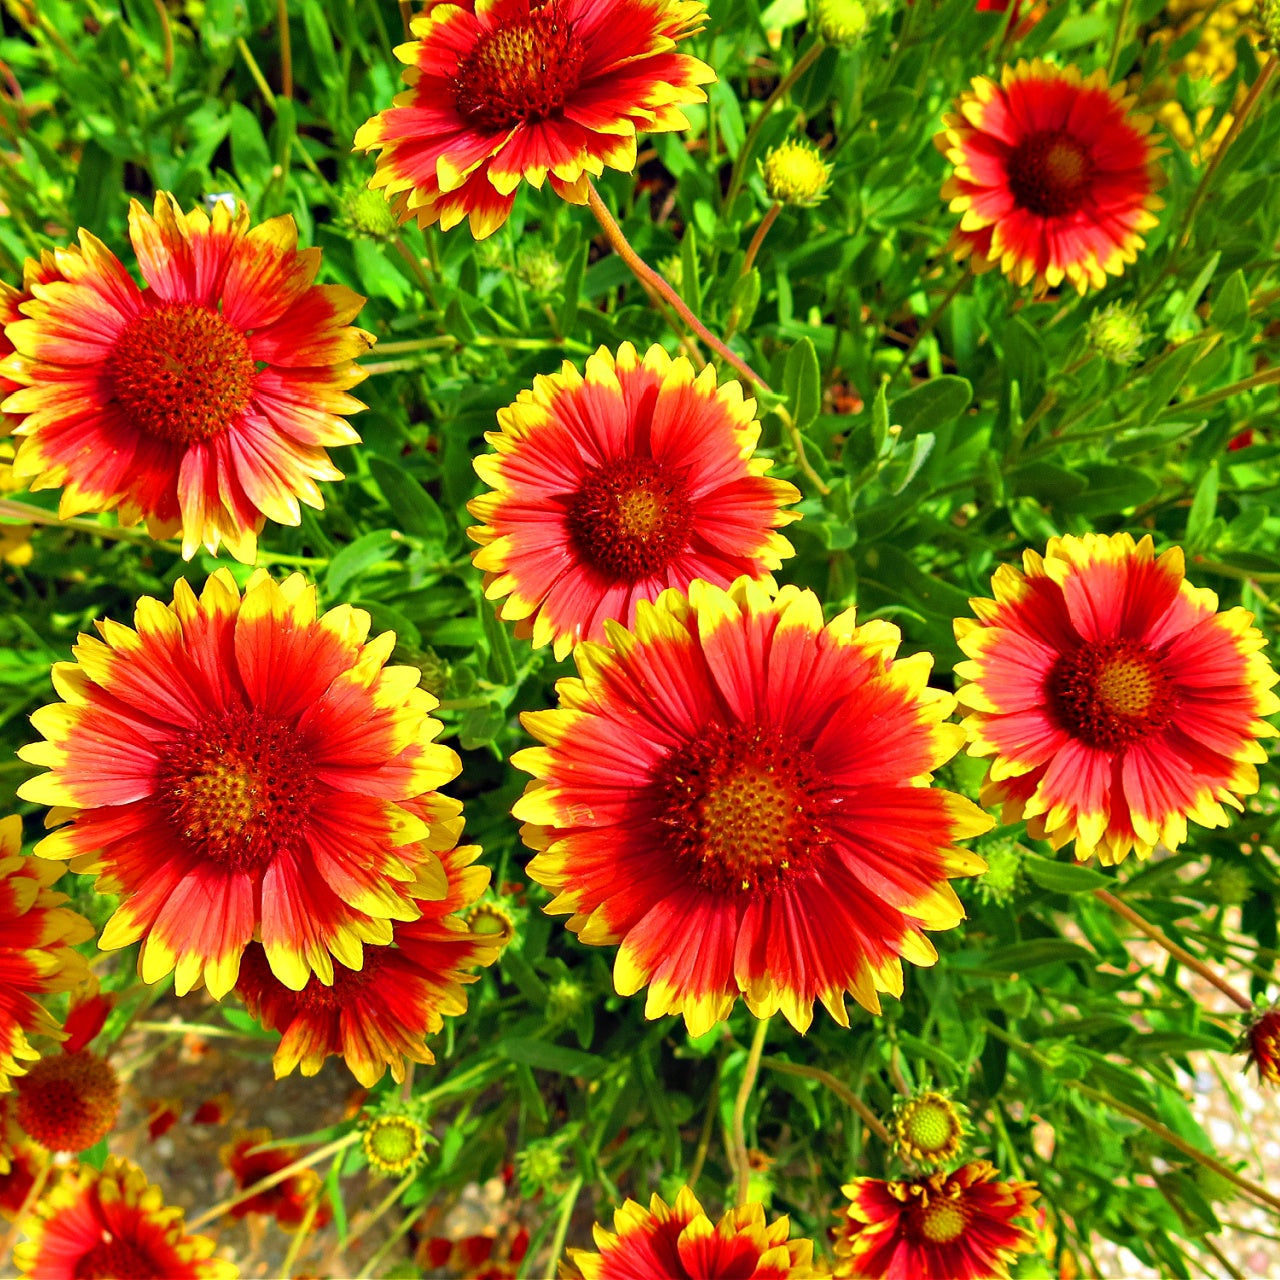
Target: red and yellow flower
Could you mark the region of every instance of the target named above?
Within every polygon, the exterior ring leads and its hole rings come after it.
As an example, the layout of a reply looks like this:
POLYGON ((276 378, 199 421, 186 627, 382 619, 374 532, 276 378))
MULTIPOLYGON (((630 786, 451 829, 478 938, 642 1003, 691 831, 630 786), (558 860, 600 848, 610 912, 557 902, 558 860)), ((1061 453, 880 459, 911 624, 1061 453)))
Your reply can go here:
POLYGON ((420 800, 460 771, 456 753, 431 741, 441 726, 428 715, 437 701, 419 687, 416 669, 385 665, 396 640, 391 632, 369 640, 370 615, 345 605, 317 616, 316 591, 297 573, 278 585, 262 570, 251 576, 243 596, 225 568, 210 576, 200 596, 179 578, 171 605, 142 598, 131 628, 109 620, 99 624, 103 640, 81 635, 72 662, 54 666, 53 683, 65 701, 42 708, 31 719, 46 741, 22 748, 23 758, 50 769, 20 788, 25 799, 57 806, 50 819, 67 823, 38 844, 35 853, 98 875, 98 889, 123 896, 99 942, 107 950, 142 940, 138 970, 147 983, 173 971, 179 995, 204 982, 218 1000, 234 986, 241 956, 252 938, 260 941, 272 971, 286 986, 300 991, 313 973, 323 985, 334 982, 334 962, 359 970, 363 944, 387 945, 394 920, 414 921, 448 886, 420 800))
POLYGON ((467 970, 494 962, 503 947, 503 939, 471 930, 460 914, 483 893, 491 873, 474 863, 480 852, 477 846, 454 847, 462 826, 459 802, 437 795, 406 807, 420 815, 432 834, 428 844, 442 864, 447 885, 443 898, 415 902, 421 914, 410 922, 396 922, 391 945, 365 948, 359 969, 336 963, 330 985, 312 979, 300 991, 291 990, 274 976, 260 945, 252 943, 244 957, 237 988, 251 1015, 266 1027, 284 1033, 273 1062, 277 1078, 300 1068, 303 1075, 315 1075, 329 1055, 341 1055, 361 1085, 372 1087, 389 1067, 396 1082, 404 1080, 407 1061, 429 1064, 435 1061, 423 1038, 441 1029, 443 1016, 461 1015, 467 1003, 462 985, 476 980, 467 970))
POLYGON ((587 361, 585 377, 566 361, 559 374, 539 378, 497 417, 502 430, 485 436, 497 452, 476 458, 475 469, 492 490, 470 502, 469 511, 484 523, 468 532, 483 548, 473 554, 490 599, 504 598, 500 616, 516 622, 516 634, 539 646, 552 643, 558 660, 580 639, 603 641, 606 619, 633 626, 638 600, 653 600, 666 588, 686 589, 696 577, 724 587, 741 575, 765 580, 794 549, 776 529, 799 516, 783 508, 801 497, 794 485, 764 475, 773 462, 753 455, 761 431, 754 405, 735 380, 718 387, 710 366, 696 377, 689 362, 653 345, 641 361, 633 345, 624 342, 615 357, 602 347, 587 361))
POLYGON ((396 49, 408 87, 389 108, 362 125, 353 142, 357 149, 380 152, 371 187, 384 190, 398 219, 448 229, 468 217, 475 238, 488 236, 506 221, 522 179, 541 189, 545 180, 566 200, 586 204, 589 179, 607 167, 630 172, 636 164, 636 132, 666 132, 689 127, 680 106, 707 100, 700 86, 717 78, 703 62, 675 51, 678 43, 701 27, 707 11, 698 0, 463 0, 431 6, 410 24, 415 40, 396 49))
POLYGON ((586 642, 574 651, 580 678, 559 681, 561 708, 522 715, 525 728, 545 745, 517 753, 512 762, 536 777, 514 808, 526 842, 537 851, 529 875, 557 894, 546 910, 571 915, 567 926, 590 945, 618 944, 614 985, 626 996, 648 985, 646 1017, 680 1013, 694 1036, 728 1016, 739 994, 759 1018, 780 1011, 801 1031, 808 1029, 815 999, 846 1026, 845 992, 878 1013, 878 991, 902 992, 901 958, 928 966, 937 955, 922 930, 952 928, 965 914, 947 879, 981 871, 986 863, 954 842, 989 829, 992 820, 969 801, 926 784, 964 740, 959 726, 944 723, 955 702, 927 684, 930 656, 895 659, 900 632, 880 619, 857 627, 851 609, 825 626, 815 594, 786 586, 775 596, 744 577, 726 590, 695 580, 688 598, 673 590, 638 606, 634 632, 608 623, 609 647, 586 642))
POLYGON ((165 1205, 160 1188, 149 1183, 139 1167, 117 1157, 108 1157, 101 1173, 87 1164, 64 1174, 56 1186, 41 1199, 26 1226, 30 1239, 14 1248, 14 1259, 24 1276, 37 1280, 118 1280, 121 1276, 146 1280, 235 1280, 239 1273, 232 1264, 212 1256, 215 1244, 208 1237, 186 1235, 182 1209, 165 1205))
POLYGON ((15 1115, 14 1094, 0 1094, 0 1217, 12 1221, 22 1209, 41 1171, 49 1160, 48 1153, 31 1140, 19 1124, 15 1115))
POLYGON ((1145 859, 1160 843, 1173 850, 1186 838, 1188 817, 1209 828, 1227 825, 1224 804, 1241 808, 1238 798, 1258 790, 1257 764, 1267 757, 1257 738, 1277 732, 1261 718, 1280 709, 1280 701, 1269 689, 1278 677, 1260 651, 1266 642, 1247 611, 1236 607, 1219 615, 1215 593, 1186 582, 1182 550, 1174 547, 1156 558, 1149 535, 1138 542, 1122 534, 1051 538, 1045 555, 1024 552, 1024 573, 1003 564, 992 579, 995 600, 971 600, 977 618, 956 621, 958 643, 970 660, 957 665, 956 673, 970 681, 956 696, 973 713, 965 720, 972 755, 994 757, 982 793, 983 804, 1003 806, 1004 823, 1026 818, 1030 834, 1060 847, 1073 839, 1078 860, 1096 853, 1104 864, 1118 863, 1132 850, 1145 859))
POLYGON ((1125 96, 1123 86, 1109 86, 1102 70, 1084 79, 1075 67, 1056 68, 1037 59, 1004 68, 1000 83, 978 76, 957 101, 934 142, 955 168, 941 190, 952 211, 963 215, 950 245, 958 258, 969 258, 975 272, 998 267, 1018 284, 1033 283, 1037 294, 1067 281, 1081 293, 1104 286, 1108 275, 1119 275, 1145 244, 1141 233, 1157 224, 1153 211, 1163 206, 1155 192, 1163 180, 1151 138, 1152 119, 1129 113, 1135 99, 1125 96))
POLYGON ((85 961, 72 947, 93 937, 94 929, 86 919, 64 906, 68 898, 50 888, 63 872, 21 852, 21 819, 15 815, 0 820, 0 1091, 10 1088, 10 1078, 22 1075, 28 1063, 40 1057, 27 1038, 33 1034, 59 1036, 59 1026, 37 997, 72 989, 91 978, 85 961))
POLYGON ((1248 1052, 1248 1065, 1256 1069, 1260 1081, 1273 1087, 1280 1088, 1280 1006, 1264 1012, 1250 1024, 1245 1034, 1242 1047, 1248 1052))
MULTIPOLYGON (((312 1228, 320 1229, 332 1218, 332 1209, 327 1202, 319 1204, 313 1214, 311 1206, 323 1192, 323 1181, 314 1168, 306 1167, 297 1170, 272 1186, 234 1204, 228 1211, 233 1218, 240 1218, 252 1213, 270 1215, 285 1230, 295 1232, 310 1215, 312 1228)), ((237 1191, 242 1191, 292 1165, 302 1153, 298 1146, 273 1147, 260 1151, 254 1149, 274 1140, 269 1128, 260 1127, 250 1130, 238 1130, 231 1141, 220 1149, 220 1160, 233 1176, 237 1191)))
POLYGON ((629 1199, 615 1212, 613 1233, 596 1223, 592 1231, 599 1252, 569 1249, 564 1274, 579 1280, 631 1280, 635 1277, 661 1277, 665 1280, 696 1280, 716 1276, 742 1276, 757 1280, 805 1280, 826 1273, 815 1268, 812 1241, 789 1238, 790 1222, 785 1216, 767 1225, 762 1205, 754 1202, 730 1209, 714 1225, 692 1191, 684 1186, 671 1207, 654 1193, 648 1209, 629 1199))
POLYGON ((359 441, 344 416, 364 407, 346 392, 364 377, 352 360, 370 345, 370 336, 349 326, 364 300, 343 286, 314 284, 321 250, 299 250, 292 217, 276 217, 251 230, 245 207, 233 213, 222 203, 185 214, 172 195, 159 193, 151 216, 135 201, 130 208, 130 235, 147 288, 141 290, 113 252, 83 229, 78 249, 59 250, 45 269, 28 268, 30 294, 4 332, 15 353, 0 364, 0 373, 20 387, 4 401, 4 413, 21 417, 14 473, 34 490, 61 487, 60 515, 116 510, 123 525, 143 520, 157 538, 181 532, 183 556, 189 559, 201 545, 214 552, 222 542, 239 560, 252 561, 264 519, 297 525, 300 505, 324 506, 316 481, 341 479, 325 448, 359 441))
POLYGON ((1018 1255, 1033 1248, 1031 1229, 1013 1221, 1026 1215, 1038 1193, 1031 1182, 998 1182, 996 1169, 987 1161, 973 1161, 949 1174, 939 1173, 913 1180, 886 1181, 862 1177, 841 1189, 850 1201, 836 1230, 837 1276, 858 1277, 862 1280, 1008 1280, 1009 1268, 1018 1255))

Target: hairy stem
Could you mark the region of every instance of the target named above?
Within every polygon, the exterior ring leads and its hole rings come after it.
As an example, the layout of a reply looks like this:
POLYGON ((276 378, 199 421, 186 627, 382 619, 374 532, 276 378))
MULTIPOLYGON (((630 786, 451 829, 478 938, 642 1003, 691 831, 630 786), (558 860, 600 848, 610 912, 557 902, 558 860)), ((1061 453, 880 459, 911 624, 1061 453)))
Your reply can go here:
POLYGON ((892 1145, 893 1139, 887 1128, 871 1109, 845 1084, 832 1074, 820 1068, 773 1058, 764 1058, 761 1065, 781 1073, 812 1079, 821 1084, 848 1106, 877 1137, 887 1145, 892 1145))
POLYGON ((693 332, 750 382, 767 392, 772 391, 767 382, 702 324, 668 282, 642 260, 633 248, 603 202, 593 184, 588 181, 588 205, 601 227, 612 248, 626 263, 641 284, 659 294, 693 332))
POLYGON ((825 46, 821 39, 816 39, 807 51, 797 59, 790 70, 780 81, 768 98, 748 130, 732 171, 722 206, 726 210, 731 208, 745 180, 746 167, 752 154, 759 135, 777 103, 788 94, 798 80, 820 56, 825 46))
POLYGON ((1131 924, 1147 937, 1166 950, 1174 959, 1197 973, 1226 995, 1245 1011, 1251 1011, 1254 1003, 1203 962, 1167 937, 1160 929, 1146 921, 1139 913, 1105 889, 1094 889, 1095 898, 1131 924))
POLYGON ((747 1107, 756 1082, 769 1023, 769 1018, 758 1019, 744 1070, 744 1074, 735 1101, 731 1126, 732 1161, 736 1174, 736 1202, 740 1207, 748 1202, 750 1165, 745 1134, 745 1119, 747 1107))

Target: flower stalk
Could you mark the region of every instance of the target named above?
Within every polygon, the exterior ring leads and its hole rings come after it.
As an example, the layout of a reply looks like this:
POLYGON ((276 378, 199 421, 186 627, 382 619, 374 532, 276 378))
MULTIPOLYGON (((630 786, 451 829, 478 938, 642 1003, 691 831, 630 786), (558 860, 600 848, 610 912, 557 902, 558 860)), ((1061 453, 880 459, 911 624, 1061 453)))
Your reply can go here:
POLYGON ((766 393, 772 390, 767 382, 702 324, 668 282, 644 262, 632 247, 618 224, 607 209, 594 185, 588 181, 588 206, 600 225, 612 248, 626 263, 643 286, 659 295, 697 336, 715 351, 740 374, 766 393))
POLYGON ((1139 913, 1105 889, 1094 889, 1094 897, 1168 952, 1177 961, 1198 974, 1226 995, 1247 1013, 1253 1009, 1253 1002, 1203 962, 1166 936, 1160 929, 1146 921, 1139 913))
POLYGON ((749 1191, 750 1162, 746 1143, 745 1128, 746 1110, 757 1079, 770 1018, 759 1018, 757 1022, 745 1066, 743 1078, 736 1097, 732 1118, 731 1137, 732 1144, 731 1161, 736 1173, 736 1203, 740 1206, 747 1204, 749 1191))
POLYGON ((760 1064, 769 1069, 785 1074, 811 1079, 824 1086, 850 1108, 877 1137, 889 1147, 893 1144, 892 1134, 866 1103, 849 1087, 832 1074, 822 1069, 805 1064, 793 1063, 781 1059, 765 1057, 760 1064))

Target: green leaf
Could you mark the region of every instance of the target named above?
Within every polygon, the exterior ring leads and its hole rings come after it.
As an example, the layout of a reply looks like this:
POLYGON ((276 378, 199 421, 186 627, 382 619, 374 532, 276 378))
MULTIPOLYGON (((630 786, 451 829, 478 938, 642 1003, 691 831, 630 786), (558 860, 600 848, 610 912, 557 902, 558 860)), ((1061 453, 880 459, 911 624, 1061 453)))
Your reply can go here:
POLYGON ((735 331, 744 330, 750 326, 761 296, 761 277, 758 269, 753 267, 745 275, 741 275, 735 282, 730 293, 728 326, 735 331))
POLYGON ((344 588, 371 566, 390 557, 396 542, 396 535, 389 529, 380 529, 365 534, 343 548, 331 559, 325 578, 324 590, 327 597, 332 600, 341 599, 344 588))
POLYGON ((1088 463, 1078 467, 1088 480, 1087 490, 1061 504, 1064 509, 1079 513, 1109 515, 1118 514, 1147 501, 1158 493, 1158 483, 1146 471, 1130 466, 1088 463))
POLYGON ((1077 943, 1057 938, 1042 938, 998 948, 985 957, 982 967, 1004 972, 1022 972, 1036 967, 1069 962, 1078 962, 1093 966, 1097 963, 1097 957, 1090 949, 1077 943))
POLYGON ((565 272, 562 301, 558 313, 558 319, 561 332, 567 335, 572 333, 577 314, 583 279, 590 247, 589 241, 584 241, 571 252, 565 272))
POLYGON ((563 1075, 591 1078, 602 1074, 609 1065, 608 1060, 600 1056, 530 1038, 509 1038, 500 1042, 498 1047, 503 1056, 518 1064, 563 1075))
POLYGON ((688 224, 685 229, 680 248, 681 274, 681 296, 695 314, 701 311, 702 296, 697 245, 697 236, 693 224, 688 224))
POLYGON ((237 177, 247 191, 259 189, 271 170, 272 161, 267 142, 257 116, 239 102, 232 104, 230 111, 230 140, 232 163, 237 177))
POLYGON ((784 395, 791 407, 792 420, 797 429, 802 431, 812 423, 820 411, 822 398, 821 371, 815 346, 810 338, 802 337, 788 352, 784 369, 783 384, 784 395))
POLYGON ((1215 460, 1200 479, 1189 511, 1185 534, 1186 551, 1191 552, 1200 550, 1213 523, 1216 510, 1219 485, 1219 463, 1215 460))
POLYGON ((890 418, 901 427, 901 440, 909 440, 923 430, 934 431, 959 416, 972 401, 972 387, 967 379, 951 375, 944 375, 917 386, 895 400, 890 409, 890 418))
POLYGON ((1165 336, 1167 341, 1176 341, 1187 335, 1198 331, 1201 327, 1196 312, 1201 297, 1215 274, 1222 255, 1220 249, 1211 256, 1183 296, 1182 304, 1166 328, 1165 336))
POLYGON ((405 532, 442 546, 447 538, 447 527, 444 515, 440 508, 414 477, 396 464, 373 454, 369 459, 370 473, 389 506, 398 526, 405 532))
POLYGON ((343 79, 325 6, 318 0, 306 0, 303 11, 304 24, 309 45, 321 78, 328 89, 335 90, 341 88, 343 79))
POLYGON ((1038 885, 1053 892, 1068 894, 1087 892, 1097 888, 1103 888, 1113 883, 1113 878, 1092 868, 1076 864, 1051 860, 1034 855, 1027 855, 1023 864, 1026 874, 1038 885))
POLYGON ((1225 335, 1239 337, 1247 329, 1249 314, 1249 290, 1242 270, 1237 269, 1227 279, 1217 293, 1212 307, 1211 320, 1225 335))
POLYGON ((502 621, 497 617, 495 605, 481 597, 478 607, 489 650, 489 676, 494 683, 501 686, 516 684, 517 674, 508 632, 502 621))

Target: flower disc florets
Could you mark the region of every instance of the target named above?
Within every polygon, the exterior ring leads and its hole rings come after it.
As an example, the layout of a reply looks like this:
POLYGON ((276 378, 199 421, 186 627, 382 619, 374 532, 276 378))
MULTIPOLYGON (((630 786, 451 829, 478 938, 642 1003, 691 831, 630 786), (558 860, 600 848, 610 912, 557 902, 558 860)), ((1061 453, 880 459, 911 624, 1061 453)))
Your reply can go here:
POLYGON ((963 1148, 966 1129, 960 1109, 949 1097, 937 1091, 925 1091, 899 1103, 895 1109, 892 1128, 898 1153, 920 1165, 939 1166, 952 1161, 963 1148))
POLYGON ((377 1115, 369 1121, 362 1137, 363 1150, 370 1166, 385 1175, 404 1174, 422 1158, 428 1135, 421 1123, 406 1111, 398 1110, 377 1115))
POLYGON ((120 1084, 114 1070, 105 1059, 87 1050, 74 1053, 55 1053, 40 1060, 16 1084, 18 1095, 16 1119, 30 1137, 51 1151, 82 1152, 95 1145, 111 1131, 119 1114, 120 1084))
POLYGON ((789 140, 769 151, 759 167, 770 199, 788 205, 808 207, 819 203, 825 194, 831 173, 830 166, 824 163, 817 148, 803 141, 789 140))
POLYGON ((870 16, 867 6, 859 0, 817 0, 814 13, 816 26, 822 39, 829 44, 843 48, 851 48, 863 38, 870 24, 870 16))
POLYGON ((1111 303, 1091 314, 1084 331, 1085 340, 1090 349, 1112 363, 1129 364, 1136 358, 1139 350, 1148 337, 1142 316, 1129 306, 1121 303, 1111 303))

